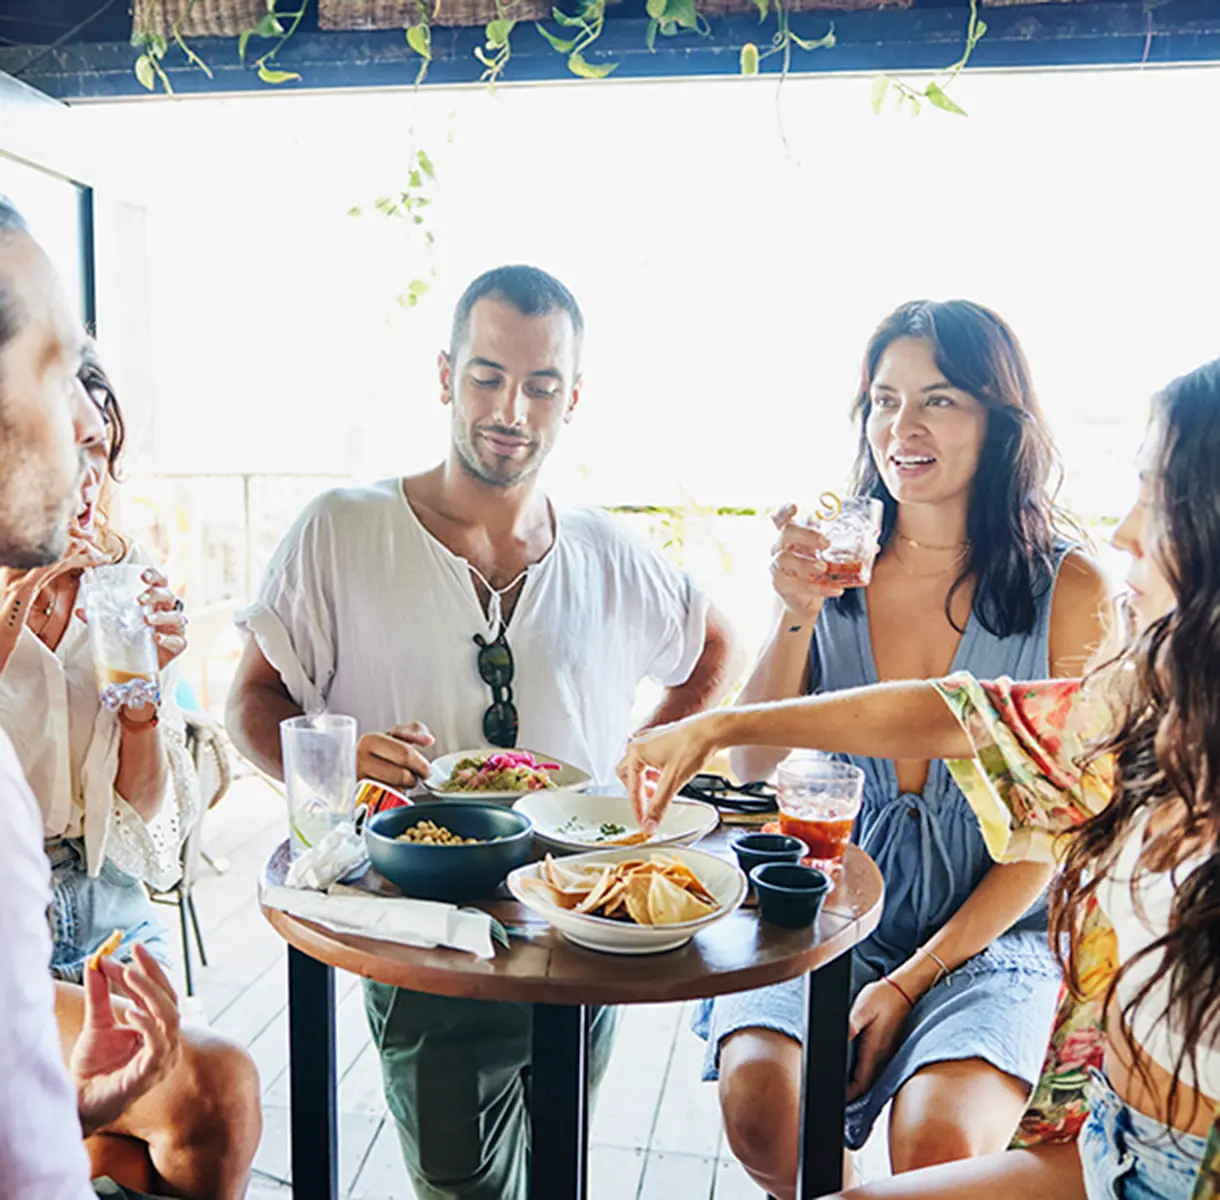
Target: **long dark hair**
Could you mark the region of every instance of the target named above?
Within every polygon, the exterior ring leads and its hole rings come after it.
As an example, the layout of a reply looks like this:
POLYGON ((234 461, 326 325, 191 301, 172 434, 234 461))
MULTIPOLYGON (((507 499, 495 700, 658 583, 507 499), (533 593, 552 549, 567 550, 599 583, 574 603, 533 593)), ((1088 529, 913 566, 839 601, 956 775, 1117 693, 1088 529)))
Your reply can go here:
MULTIPOLYGON (((1176 881, 1169 931, 1120 970, 1120 975, 1148 956, 1157 956, 1156 970, 1123 1008, 1121 1021, 1129 1040, 1132 1015, 1160 982, 1168 980, 1170 1000, 1167 1015, 1184 1041, 1174 1067, 1165 1120, 1173 1125, 1184 1067, 1189 1060, 1196 1083, 1197 1050, 1213 1033, 1220 1014, 1220 856, 1214 848, 1220 821, 1220 528, 1220 363, 1219 359, 1171 383, 1153 402, 1153 428, 1160 437, 1155 536, 1147 548, 1171 584, 1176 605, 1102 669, 1114 684, 1109 690, 1114 703, 1113 733, 1090 752, 1092 760, 1113 755, 1116 785, 1112 803, 1069 835, 1063 869, 1051 892, 1051 927, 1057 943, 1078 938, 1085 912, 1102 880, 1111 873, 1123 846, 1153 813, 1168 811, 1177 817, 1162 828, 1148 827, 1131 885, 1147 874, 1164 872, 1201 853, 1202 865, 1176 881)), ((1070 984, 1080 993, 1080 981, 1070 958, 1066 965, 1070 984)), ((1137 1066, 1147 1079, 1145 1056, 1137 1053, 1137 1066)))
MULTIPOLYGON (((854 495, 878 497, 884 505, 881 545, 884 549, 896 527, 898 506, 875 463, 867 437, 872 384, 882 356, 896 339, 911 338, 927 343, 946 381, 977 399, 987 411, 987 426, 967 517, 969 549, 946 600, 946 616, 956 629, 951 609, 955 594, 974 577, 973 609, 981 624, 997 637, 1030 632, 1035 628, 1038 600, 1053 584, 1053 556, 1057 533, 1076 532, 1053 501, 1062 473, 1049 431, 1033 389, 1026 358, 1012 330, 999 316, 982 306, 962 299, 940 302, 921 300, 902 304, 879 325, 867 345, 853 415, 861 430, 851 486, 854 495)), ((851 589, 835 602, 850 614, 859 610, 861 600, 851 589)))
POLYGON ((119 465, 126 441, 126 427, 124 417, 112 384, 99 359, 96 343, 89 339, 86 346, 78 376, 87 393, 100 410, 107 427, 108 449, 107 455, 109 476, 116 482, 120 482, 119 465))

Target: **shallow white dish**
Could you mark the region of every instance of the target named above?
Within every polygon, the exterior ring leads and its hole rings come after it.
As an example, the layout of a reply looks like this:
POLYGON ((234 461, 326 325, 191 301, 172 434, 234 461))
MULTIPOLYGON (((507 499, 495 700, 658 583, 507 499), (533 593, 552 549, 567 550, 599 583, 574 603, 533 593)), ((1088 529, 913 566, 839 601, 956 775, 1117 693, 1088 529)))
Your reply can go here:
POLYGON ((649 926, 578 913, 563 909, 522 887, 521 880, 528 876, 540 878, 541 863, 530 863, 511 872, 506 881, 509 890, 520 903, 543 918, 573 943, 591 950, 628 955, 659 953, 681 947, 701 930, 728 916, 740 906, 747 892, 746 877, 735 864, 699 849, 667 847, 657 852, 650 847, 629 847, 616 850, 604 850, 563 859, 564 866, 583 864, 610 864, 627 859, 641 857, 641 851, 661 853, 679 858, 693 870, 720 906, 714 913, 695 921, 669 925, 649 926))
MULTIPOLYGON (((619 848, 611 839, 640 833, 630 799, 624 794, 601 795, 588 793, 582 794, 566 789, 531 792, 519 798, 512 808, 531 819, 537 840, 559 849, 583 851, 619 848)), ((633 843, 637 849, 692 845, 713 831, 719 823, 719 815, 714 806, 695 800, 676 798, 668 808, 659 828, 647 842, 633 843)))
MULTIPOLYGON (((525 791, 443 791, 443 787, 458 762, 465 758, 487 758, 499 752, 493 748, 482 747, 447 754, 433 761, 431 772, 421 783, 440 798, 471 799, 511 803, 525 796, 541 793, 525 791)), ((558 764, 560 770, 544 772, 557 787, 579 792, 587 788, 593 782, 587 773, 555 757, 531 750, 536 762, 558 764)), ((541 789, 548 794, 553 789, 541 789)))

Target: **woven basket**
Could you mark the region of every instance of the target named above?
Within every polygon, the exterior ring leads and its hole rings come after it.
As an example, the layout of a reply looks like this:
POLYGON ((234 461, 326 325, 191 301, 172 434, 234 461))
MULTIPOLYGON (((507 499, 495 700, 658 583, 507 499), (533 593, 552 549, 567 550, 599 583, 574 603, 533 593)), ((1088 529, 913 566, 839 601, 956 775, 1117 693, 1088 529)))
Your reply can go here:
MULTIPOLYGON (((420 10, 417 0, 319 0, 319 27, 324 30, 361 30, 400 29, 418 23, 420 10)), ((475 26, 485 25, 499 15, 494 0, 440 0, 439 5, 433 0, 425 0, 431 24, 440 27, 475 26)), ((504 17, 521 21, 550 19, 553 6, 551 0, 501 0, 504 17)))
MULTIPOLYGON (((790 0, 787 6, 790 12, 825 11, 865 11, 886 8, 909 8, 914 0, 790 0)), ((706 16, 714 16, 757 12, 756 0, 696 0, 696 6, 699 12, 706 16)))
POLYGON ((267 12, 266 0, 192 0, 145 0, 132 0, 133 33, 153 32, 169 38, 176 23, 179 32, 183 37, 235 36, 255 27, 267 12))
MULTIPOLYGON (((326 30, 369 30, 404 28, 419 21, 419 5, 416 0, 319 0, 319 26, 326 30)), ((498 16, 495 0, 441 0, 436 8, 433 0, 424 0, 431 14, 431 24, 440 27, 484 25, 498 16)), ((867 10, 887 7, 908 8, 914 0, 790 0, 790 11, 835 10, 846 11, 867 10)), ((552 0, 503 0, 502 6, 506 17, 517 20, 549 20, 552 10, 552 0)), ((698 11, 709 16, 757 12, 756 0, 697 0, 698 11)), ((560 2, 558 7, 572 9, 573 4, 560 2)))

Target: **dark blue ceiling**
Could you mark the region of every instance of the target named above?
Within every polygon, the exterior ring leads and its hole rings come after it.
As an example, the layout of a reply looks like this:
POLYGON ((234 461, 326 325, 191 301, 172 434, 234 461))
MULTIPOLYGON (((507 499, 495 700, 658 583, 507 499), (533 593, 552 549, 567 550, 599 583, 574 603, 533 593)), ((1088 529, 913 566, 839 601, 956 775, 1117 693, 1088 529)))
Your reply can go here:
MULTIPOLYGON (((980 9, 989 27, 970 60, 978 68, 1191 63, 1220 60, 1220 0, 1102 0, 1094 3, 996 5, 980 9)), ((62 100, 148 95, 134 75, 128 0, 0 0, 0 69, 62 100)), ((907 9, 792 14, 791 31, 806 39, 820 39, 833 20, 837 43, 831 50, 793 51, 793 72, 890 71, 944 68, 961 54, 969 10, 964 3, 916 3, 907 9)), ((609 10, 604 34, 586 56, 591 64, 618 63, 614 78, 653 78, 737 74, 741 46, 748 41, 766 43, 775 21, 760 27, 756 14, 713 19, 709 37, 689 33, 657 38, 654 51, 646 47, 647 18, 642 0, 622 0, 609 10)), ((418 64, 400 31, 335 33, 320 31, 310 0, 310 9, 295 36, 282 48, 275 65, 302 78, 278 86, 295 90, 343 87, 405 87, 413 82, 418 64)), ((190 65, 181 50, 171 46, 163 65, 177 93, 214 93, 266 89, 250 66, 239 62, 235 40, 193 39, 191 44, 213 69, 213 79, 190 65)), ((483 68, 473 53, 483 42, 482 29, 434 29, 427 85, 476 82, 483 68)), ((516 31, 505 81, 571 79, 565 61, 531 28, 516 31)), ((763 71, 779 70, 779 54, 763 63, 763 71)), ((280 0, 281 11, 295 7, 295 0, 280 0)))

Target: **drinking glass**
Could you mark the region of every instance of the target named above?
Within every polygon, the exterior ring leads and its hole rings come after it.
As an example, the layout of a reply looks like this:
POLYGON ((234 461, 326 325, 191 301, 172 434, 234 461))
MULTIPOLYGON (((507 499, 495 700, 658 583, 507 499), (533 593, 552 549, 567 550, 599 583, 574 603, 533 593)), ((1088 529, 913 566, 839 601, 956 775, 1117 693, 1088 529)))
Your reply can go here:
POLYGON ((139 597, 148 587, 140 565, 120 563, 93 568, 82 574, 81 597, 86 616, 99 696, 103 705, 113 713, 123 706, 137 707, 160 703, 158 656, 153 630, 147 620, 149 610, 139 603, 139 597))
POLYGON ((802 840, 809 848, 809 857, 803 861, 816 866, 840 864, 861 804, 864 776, 862 770, 854 765, 827 758, 819 759, 803 755, 786 759, 778 766, 777 777, 781 832, 802 840))
POLYGON ((354 717, 332 714, 289 718, 280 723, 281 745, 289 814, 291 857, 296 857, 319 843, 330 831, 354 820, 354 803, 356 775, 357 723, 354 717))
POLYGON ((804 523, 824 535, 831 544, 819 554, 828 567, 823 579, 828 583, 847 588, 865 586, 871 581, 872 568, 877 554, 883 514, 882 501, 869 497, 842 499, 838 513, 833 511, 833 506, 821 506, 803 515, 804 523))

